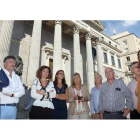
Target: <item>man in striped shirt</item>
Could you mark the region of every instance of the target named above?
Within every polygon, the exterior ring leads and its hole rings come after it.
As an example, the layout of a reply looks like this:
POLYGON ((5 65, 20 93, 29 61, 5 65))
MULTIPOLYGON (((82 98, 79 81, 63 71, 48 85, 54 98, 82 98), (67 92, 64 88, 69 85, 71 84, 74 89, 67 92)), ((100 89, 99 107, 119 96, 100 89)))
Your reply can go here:
POLYGON ((123 81, 119 79, 115 79, 115 74, 112 68, 106 68, 105 71, 105 75, 107 79, 107 81, 102 84, 100 89, 99 106, 100 115, 103 116, 100 118, 105 119, 126 119, 126 117, 130 112, 130 108, 131 110, 133 106, 132 99, 132 95, 130 91, 123 81))

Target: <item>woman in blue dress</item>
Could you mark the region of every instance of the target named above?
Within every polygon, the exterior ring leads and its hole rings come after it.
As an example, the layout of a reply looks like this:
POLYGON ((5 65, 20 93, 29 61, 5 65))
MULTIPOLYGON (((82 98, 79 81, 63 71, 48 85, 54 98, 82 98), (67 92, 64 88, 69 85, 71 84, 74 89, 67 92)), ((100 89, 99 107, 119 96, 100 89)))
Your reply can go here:
POLYGON ((52 102, 53 102, 54 107, 53 114, 53 119, 67 119, 67 107, 66 100, 70 99, 69 98, 68 87, 66 83, 64 71, 62 70, 60 70, 56 72, 54 83, 54 87, 56 91, 57 94, 60 95, 59 98, 55 99, 57 98, 53 98, 52 102))

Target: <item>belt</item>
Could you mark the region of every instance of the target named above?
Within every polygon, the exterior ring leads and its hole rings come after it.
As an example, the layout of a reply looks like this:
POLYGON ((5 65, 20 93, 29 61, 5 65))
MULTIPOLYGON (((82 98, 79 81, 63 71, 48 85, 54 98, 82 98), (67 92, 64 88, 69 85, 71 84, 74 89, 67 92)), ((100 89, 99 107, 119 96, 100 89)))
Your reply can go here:
POLYGON ((112 112, 105 111, 103 112, 111 115, 118 114, 123 114, 123 112, 122 111, 112 112))
POLYGON ((0 106, 17 106, 17 103, 12 103, 14 104, 0 104, 0 106))

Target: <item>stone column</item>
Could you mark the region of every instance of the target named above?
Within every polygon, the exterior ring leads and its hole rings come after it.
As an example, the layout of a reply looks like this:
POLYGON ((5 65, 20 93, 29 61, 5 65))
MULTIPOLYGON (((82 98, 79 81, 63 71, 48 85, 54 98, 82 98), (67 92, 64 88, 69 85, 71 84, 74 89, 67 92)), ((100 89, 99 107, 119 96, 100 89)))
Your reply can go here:
POLYGON ((96 45, 97 43, 96 47, 97 59, 97 65, 98 73, 103 76, 104 75, 103 62, 103 52, 101 48, 101 44, 100 41, 101 43, 101 38, 100 37, 96 39, 96 45))
POLYGON ((40 20, 35 20, 34 23, 32 35, 31 42, 30 52, 29 59, 28 73, 27 80, 27 85, 30 86, 33 82, 35 78, 36 80, 36 71, 37 71, 39 67, 40 51, 41 35, 42 21, 40 20))
POLYGON ((87 81, 88 89, 90 90, 95 86, 94 81, 94 69, 93 62, 92 53, 91 38, 90 33, 88 33, 88 35, 87 33, 85 37, 86 39, 86 48, 87 62, 87 81))
POLYGON ((61 21, 60 20, 56 20, 55 22, 55 26, 54 39, 54 43, 53 58, 53 78, 54 80, 55 75, 57 71, 62 69, 62 56, 61 52, 62 46, 62 36, 61 21))
POLYGON ((81 62, 80 59, 81 61, 80 54, 80 46, 79 31, 79 27, 75 26, 73 32, 74 33, 73 38, 73 49, 74 63, 74 74, 76 72, 81 73, 81 69, 80 66, 81 62))
POLYGON ((1 29, 0 38, 0 67, 3 67, 3 59, 7 56, 9 55, 9 51, 11 42, 12 34, 14 22, 13 20, 7 20, 3 21, 1 29))

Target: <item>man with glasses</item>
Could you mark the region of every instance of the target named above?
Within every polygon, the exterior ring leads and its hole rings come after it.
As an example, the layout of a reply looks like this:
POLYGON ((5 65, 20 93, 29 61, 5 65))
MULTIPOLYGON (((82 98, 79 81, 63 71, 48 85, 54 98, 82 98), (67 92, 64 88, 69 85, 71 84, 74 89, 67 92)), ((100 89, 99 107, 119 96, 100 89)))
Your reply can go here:
POLYGON ((140 77, 140 67, 138 63, 138 61, 134 61, 136 62, 131 63, 130 69, 132 73, 133 73, 135 77, 129 82, 128 87, 130 90, 132 94, 133 104, 133 110, 131 110, 130 115, 130 119, 140 119, 140 115, 137 111, 138 98, 135 92, 137 86, 137 82, 140 77))

